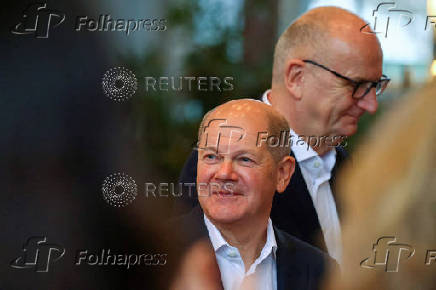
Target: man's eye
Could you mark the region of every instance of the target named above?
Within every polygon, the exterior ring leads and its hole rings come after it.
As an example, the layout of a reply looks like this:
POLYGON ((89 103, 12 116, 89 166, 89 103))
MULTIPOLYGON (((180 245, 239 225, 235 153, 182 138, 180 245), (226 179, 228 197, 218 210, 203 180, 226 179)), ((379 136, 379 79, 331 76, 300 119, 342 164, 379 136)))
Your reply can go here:
POLYGON ((214 160, 218 158, 219 157, 214 154, 206 154, 204 157, 204 159, 208 160, 211 161, 209 160, 214 160))
POLYGON ((240 157, 240 160, 243 162, 253 162, 253 160, 247 157, 240 157))

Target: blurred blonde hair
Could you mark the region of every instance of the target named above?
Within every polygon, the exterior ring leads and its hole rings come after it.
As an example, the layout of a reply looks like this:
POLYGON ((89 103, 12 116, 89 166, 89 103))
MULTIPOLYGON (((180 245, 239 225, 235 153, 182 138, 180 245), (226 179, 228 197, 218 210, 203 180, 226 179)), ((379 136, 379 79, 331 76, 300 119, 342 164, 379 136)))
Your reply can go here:
POLYGON ((436 250, 436 92, 436 81, 417 92, 407 97, 381 119, 367 137, 367 141, 353 154, 353 163, 346 166, 340 177, 339 192, 345 212, 343 227, 344 255, 341 279, 339 275, 332 276, 327 289, 436 289, 435 261, 430 265, 425 265, 427 250, 436 250), (372 256, 372 245, 382 236, 395 236, 398 243, 408 244, 415 248, 415 255, 408 260, 404 259, 400 261, 398 273, 386 272, 382 269, 367 269, 360 267, 360 261, 372 256))

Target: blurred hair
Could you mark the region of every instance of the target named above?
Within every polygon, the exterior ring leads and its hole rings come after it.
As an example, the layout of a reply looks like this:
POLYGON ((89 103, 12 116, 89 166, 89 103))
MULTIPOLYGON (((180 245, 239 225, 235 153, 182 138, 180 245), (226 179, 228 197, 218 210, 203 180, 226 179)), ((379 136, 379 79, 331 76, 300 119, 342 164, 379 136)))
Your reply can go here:
POLYGON ((435 261, 432 265, 425 265, 425 257, 427 250, 434 250, 436 245, 436 122, 435 106, 436 81, 414 94, 407 97, 393 110, 384 116, 370 134, 366 143, 359 148, 354 156, 353 164, 348 164, 340 177, 339 192, 346 215, 343 224, 344 253, 342 279, 335 275, 328 285, 330 289, 436 289, 435 261), (375 270, 360 267, 360 262, 373 255, 372 248, 377 239, 384 236, 394 236, 398 243, 408 244, 415 248, 415 255, 408 260, 400 260, 399 273, 388 273, 381 269, 375 270))

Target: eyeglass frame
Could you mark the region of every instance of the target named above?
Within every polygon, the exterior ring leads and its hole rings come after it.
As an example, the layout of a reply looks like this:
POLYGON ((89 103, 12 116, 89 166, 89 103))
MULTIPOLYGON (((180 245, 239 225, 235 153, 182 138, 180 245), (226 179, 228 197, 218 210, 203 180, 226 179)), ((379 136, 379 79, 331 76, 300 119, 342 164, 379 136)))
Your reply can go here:
POLYGON ((386 82, 386 84, 385 88, 386 88, 391 79, 387 77, 387 76, 383 74, 381 79, 380 80, 375 82, 371 81, 356 81, 337 72, 327 67, 312 60, 306 59, 305 59, 301 61, 312 64, 332 73, 333 74, 338 77, 346 80, 350 82, 354 85, 354 88, 352 96, 355 99, 361 99, 367 95, 372 88, 376 88, 376 96, 378 96, 382 94, 384 90, 384 89, 378 93, 377 92, 377 85, 386 82), (363 83, 371 83, 371 86, 368 87, 364 94, 359 97, 355 97, 354 95, 361 84, 365 84, 363 83))

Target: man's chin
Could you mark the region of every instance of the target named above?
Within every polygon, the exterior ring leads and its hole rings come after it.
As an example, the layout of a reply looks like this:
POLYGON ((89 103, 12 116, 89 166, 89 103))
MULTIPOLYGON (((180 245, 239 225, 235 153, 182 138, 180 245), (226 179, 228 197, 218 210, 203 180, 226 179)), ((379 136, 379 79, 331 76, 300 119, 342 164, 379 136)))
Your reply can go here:
POLYGON ((351 125, 347 127, 349 128, 348 130, 344 132, 343 136, 350 137, 356 133, 358 128, 358 126, 356 123, 355 125, 351 125))
POLYGON ((357 122, 347 122, 347 124, 345 124, 338 130, 337 131, 336 135, 339 136, 343 136, 350 137, 356 133, 358 128, 358 126, 357 122))
POLYGON ((221 209, 223 210, 217 209, 212 209, 214 210, 208 212, 207 215, 210 220, 214 223, 225 224, 232 224, 241 220, 243 216, 241 212, 229 211, 230 210, 221 209))

